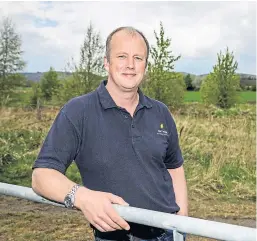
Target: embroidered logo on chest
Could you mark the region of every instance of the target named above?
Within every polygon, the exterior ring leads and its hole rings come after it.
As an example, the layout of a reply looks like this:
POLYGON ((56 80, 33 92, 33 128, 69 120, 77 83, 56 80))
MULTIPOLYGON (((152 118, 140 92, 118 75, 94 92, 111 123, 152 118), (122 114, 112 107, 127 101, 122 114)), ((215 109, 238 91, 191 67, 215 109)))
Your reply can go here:
POLYGON ((168 136, 168 132, 165 130, 164 125, 165 124, 161 123, 159 128, 157 132, 157 135, 168 136))

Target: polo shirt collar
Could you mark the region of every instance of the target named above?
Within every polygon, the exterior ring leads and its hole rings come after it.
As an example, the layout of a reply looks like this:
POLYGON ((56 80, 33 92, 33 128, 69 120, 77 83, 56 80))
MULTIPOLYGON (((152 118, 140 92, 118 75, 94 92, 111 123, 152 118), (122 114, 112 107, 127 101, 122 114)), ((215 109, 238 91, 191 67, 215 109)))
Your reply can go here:
POLYGON ((100 102, 103 108, 105 109, 117 107, 116 103, 113 100, 111 96, 107 90, 105 86, 107 84, 107 80, 103 80, 100 84, 98 88, 97 89, 98 94, 100 102))
MULTIPOLYGON (((106 88, 107 80, 103 80, 100 84, 98 88, 97 89, 98 94, 99 98, 101 104, 104 109, 114 108, 118 106, 116 104, 114 101, 106 88)), ((139 96, 139 103, 140 107, 152 108, 152 105, 148 99, 147 99, 139 88, 138 90, 139 96)))

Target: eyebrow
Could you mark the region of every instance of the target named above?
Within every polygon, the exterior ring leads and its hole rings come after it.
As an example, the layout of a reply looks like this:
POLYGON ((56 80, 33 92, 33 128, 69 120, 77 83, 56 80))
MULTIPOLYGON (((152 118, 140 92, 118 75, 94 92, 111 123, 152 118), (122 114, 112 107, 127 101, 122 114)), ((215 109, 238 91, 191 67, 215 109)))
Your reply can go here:
MULTIPOLYGON (((116 55, 116 56, 122 54, 128 55, 128 53, 124 52, 118 52, 116 55)), ((143 53, 141 54, 135 54, 132 56, 139 56, 143 57, 144 54, 143 53)))

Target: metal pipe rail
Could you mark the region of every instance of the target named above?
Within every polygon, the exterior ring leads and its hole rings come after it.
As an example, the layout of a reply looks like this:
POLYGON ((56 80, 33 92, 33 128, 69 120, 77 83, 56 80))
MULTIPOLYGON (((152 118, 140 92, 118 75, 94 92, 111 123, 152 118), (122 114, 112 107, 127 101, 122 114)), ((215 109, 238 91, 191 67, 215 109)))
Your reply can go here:
MULTIPOLYGON (((176 233, 176 231, 195 235, 205 237, 226 241, 256 241, 256 228, 252 228, 236 225, 228 224, 220 222, 212 221, 196 218, 182 216, 160 212, 144 209, 128 206, 124 206, 113 204, 114 208, 116 209, 120 216, 124 218, 127 221, 150 226, 159 228, 168 229, 174 230, 176 235, 179 237, 181 237, 179 233, 176 233)), ((12 196, 21 198, 33 201, 57 206, 64 207, 64 205, 60 203, 54 202, 46 199, 36 194, 31 188, 14 185, 0 182, 0 194, 12 196)), ((177 238, 176 240, 182 240, 181 238, 177 238)))

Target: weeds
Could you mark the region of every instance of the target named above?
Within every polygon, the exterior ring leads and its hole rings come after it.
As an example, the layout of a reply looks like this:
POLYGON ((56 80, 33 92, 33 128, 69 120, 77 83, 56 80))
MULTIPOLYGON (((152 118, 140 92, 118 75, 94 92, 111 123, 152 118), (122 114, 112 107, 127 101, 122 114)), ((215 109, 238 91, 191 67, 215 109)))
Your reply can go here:
POLYGON ((177 124, 179 130, 183 128, 180 138, 180 142, 184 156, 186 172, 191 194, 196 192, 197 194, 207 198, 218 198, 216 197, 228 198, 232 196, 239 198, 252 200, 256 195, 255 187, 256 183, 255 174, 256 176, 256 168, 255 155, 256 151, 255 144, 255 109, 249 105, 240 106, 224 111, 211 106, 206 109, 202 104, 200 107, 192 110, 192 105, 186 111, 174 114, 177 124), (189 114, 193 112, 194 118, 189 114))

